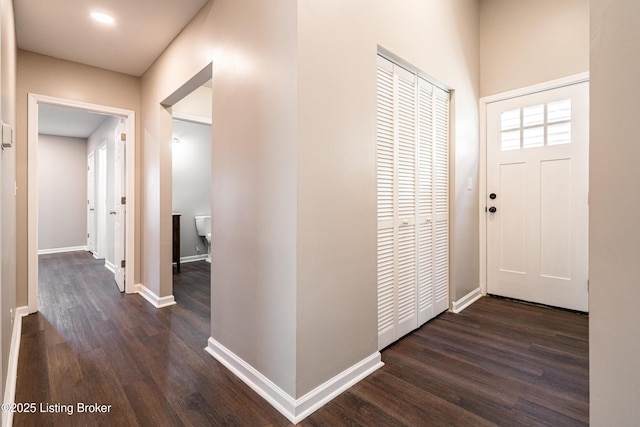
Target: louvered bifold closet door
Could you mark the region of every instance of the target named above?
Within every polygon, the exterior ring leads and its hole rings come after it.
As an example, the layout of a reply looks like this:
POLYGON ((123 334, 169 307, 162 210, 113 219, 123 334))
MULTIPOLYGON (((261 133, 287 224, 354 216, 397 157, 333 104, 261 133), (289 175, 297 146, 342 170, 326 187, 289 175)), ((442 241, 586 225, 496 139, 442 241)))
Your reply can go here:
POLYGON ((390 61, 378 56, 377 81, 377 118, 376 141, 377 183, 377 221, 378 225, 377 238, 378 252, 377 267, 378 295, 378 327, 379 347, 382 348, 395 341, 395 328, 396 236, 394 223, 396 206, 395 125, 395 90, 393 65, 390 61))
POLYGON ((433 86, 422 78, 418 78, 418 211, 417 225, 418 239, 418 267, 417 282, 418 304, 418 326, 423 324, 434 316, 433 269, 433 214, 434 200, 433 183, 434 179, 433 156, 434 145, 433 140, 434 135, 433 126, 433 86))
POLYGON ((438 314, 448 309, 449 299, 449 177, 449 93, 438 88, 434 88, 434 159, 433 163, 434 171, 434 254, 434 284, 435 302, 434 313, 438 314))
POLYGON ((382 349, 448 308, 448 114, 449 94, 420 77, 378 55, 377 88, 377 124, 376 133, 378 248, 378 328, 379 348, 382 349))

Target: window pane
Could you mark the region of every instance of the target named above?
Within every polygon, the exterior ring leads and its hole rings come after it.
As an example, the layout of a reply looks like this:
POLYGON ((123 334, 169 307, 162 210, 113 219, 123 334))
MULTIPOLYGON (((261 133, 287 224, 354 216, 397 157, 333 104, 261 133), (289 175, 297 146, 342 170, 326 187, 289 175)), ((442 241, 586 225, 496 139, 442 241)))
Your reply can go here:
POLYGON ((561 100, 562 101, 551 102, 547 104, 547 122, 550 123, 561 121, 571 120, 571 99, 561 100))
POLYGON ((540 147, 544 145, 544 126, 539 126, 539 127, 524 129, 523 134, 523 148, 529 148, 540 147))
POLYGON ((516 131, 501 132, 501 151, 515 150, 520 149, 520 130, 514 130, 516 131))
POLYGON ((566 144, 571 143, 571 123, 560 123, 562 124, 549 125, 547 128, 547 141, 548 145, 555 145, 566 144))
POLYGON ((505 111, 501 112, 501 131, 508 130, 518 128, 520 127, 520 109, 515 109, 517 110, 513 110, 505 111))
POLYGON ((539 104, 541 105, 536 105, 523 108, 523 126, 529 126, 542 125, 544 122, 544 104, 539 104))

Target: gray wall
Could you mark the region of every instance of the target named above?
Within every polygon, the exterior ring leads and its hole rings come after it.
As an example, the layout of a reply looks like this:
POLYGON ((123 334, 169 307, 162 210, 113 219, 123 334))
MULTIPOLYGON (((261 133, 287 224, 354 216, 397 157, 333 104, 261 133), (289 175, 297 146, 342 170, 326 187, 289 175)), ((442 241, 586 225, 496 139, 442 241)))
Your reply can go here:
POLYGON ((171 113, 159 105, 217 57, 213 82, 212 203, 214 254, 212 265, 211 320, 212 336, 292 396, 296 396, 296 174, 296 39, 296 1, 217 0, 208 2, 198 14, 142 77, 143 190, 142 237, 144 241, 142 283, 161 297, 171 293, 171 179, 171 113))
POLYGON ((636 0, 591 0, 591 44, 590 75, 591 79, 590 194, 590 425, 595 426, 640 426, 640 311, 637 306, 640 298, 640 193, 637 187, 640 177, 638 162, 640 158, 640 87, 638 80, 640 73, 640 57, 638 47, 640 36, 640 3, 636 0))
POLYGON ((87 140, 83 138, 76 138, 46 135, 39 135, 38 146, 38 249, 43 250, 87 246, 87 212, 86 208, 87 192, 87 140))
POLYGON ((11 341, 13 321, 12 315, 16 310, 16 246, 17 242, 16 235, 16 150, 18 145, 15 141, 16 122, 16 47, 13 2, 9 0, 0 0, 0 117, 2 122, 12 126, 14 133, 14 147, 0 151, 0 261, 0 361, 1 365, 0 392, 4 400, 4 388, 8 365, 8 359, 11 341))
POLYGON ((211 215, 211 125, 190 122, 173 119, 173 137, 178 138, 180 142, 172 142, 172 189, 173 211, 181 213, 181 257, 201 255, 207 253, 203 240, 196 233, 194 215, 211 215), (201 249, 196 252, 196 245, 201 249))
POLYGON ((451 109, 450 176, 450 299, 457 300, 478 287, 478 196, 477 189, 479 64, 478 49, 479 23, 478 2, 471 0, 404 2, 354 0, 353 1, 298 2, 297 97, 298 126, 296 143, 297 213, 297 356, 296 360, 298 397, 377 350, 377 282, 375 130, 376 106, 376 47, 381 46, 455 90, 451 109), (472 179, 472 190, 466 190, 467 179, 472 179))
POLYGON ((218 0, 209 2, 142 77, 143 133, 143 239, 145 243, 142 283, 162 297, 171 292, 170 254, 171 115, 158 105, 213 60, 215 73, 213 84, 212 198, 214 255, 212 270, 212 336, 292 396, 297 398, 377 351, 377 329, 375 167, 375 63, 378 44, 454 88, 451 193, 452 216, 451 297, 461 297, 478 286, 478 188, 466 189, 467 178, 477 184, 479 65, 479 17, 477 0, 402 3, 366 0, 309 2, 285 0, 271 2, 218 0))
POLYGON ((589 69, 589 0, 480 0, 480 58, 481 96, 486 96, 535 84, 586 71, 589 69))

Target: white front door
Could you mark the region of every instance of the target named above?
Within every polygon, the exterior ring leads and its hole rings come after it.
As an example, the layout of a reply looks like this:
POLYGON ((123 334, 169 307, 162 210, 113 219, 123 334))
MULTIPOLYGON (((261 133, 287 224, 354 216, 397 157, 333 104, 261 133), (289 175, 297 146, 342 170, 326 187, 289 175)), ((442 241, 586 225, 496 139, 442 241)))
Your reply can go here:
POLYGON ((87 249, 94 255, 96 251, 96 243, 95 234, 96 230, 95 223, 95 156, 93 151, 88 155, 87 164, 88 165, 87 172, 87 249))
POLYGON ((487 104, 487 293, 588 312, 588 84, 587 82, 487 104))
POLYGON ((121 202, 126 193, 125 166, 125 142, 121 135, 125 135, 125 124, 124 119, 116 132, 114 162, 114 199, 113 212, 115 213, 114 228, 114 248, 115 280, 121 292, 124 292, 125 276, 125 268, 121 265, 125 258, 125 205, 121 202))

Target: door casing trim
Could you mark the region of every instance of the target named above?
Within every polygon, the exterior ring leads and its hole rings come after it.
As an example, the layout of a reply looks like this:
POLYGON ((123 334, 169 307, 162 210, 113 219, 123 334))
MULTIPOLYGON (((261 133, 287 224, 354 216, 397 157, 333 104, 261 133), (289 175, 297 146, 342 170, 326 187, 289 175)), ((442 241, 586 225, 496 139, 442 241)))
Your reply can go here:
POLYGON ((125 148, 127 181, 126 186, 127 197, 126 234, 125 242, 126 252, 125 293, 136 293, 134 280, 135 276, 135 222, 136 214, 135 171, 136 153, 135 122, 135 111, 37 94, 28 93, 28 171, 27 184, 29 189, 27 199, 27 234, 28 296, 28 310, 30 314, 38 311, 38 202, 37 179, 38 143, 38 104, 45 104, 72 108, 126 118, 127 143, 125 148))

